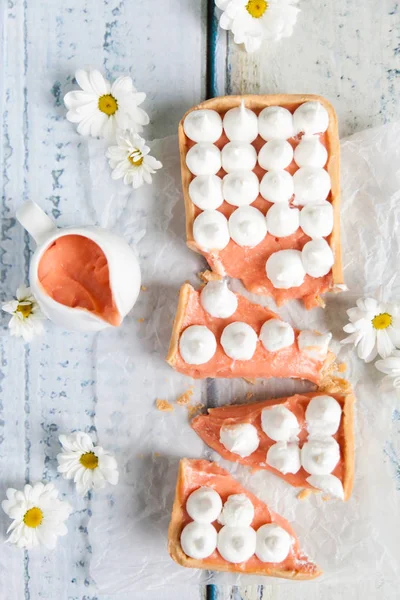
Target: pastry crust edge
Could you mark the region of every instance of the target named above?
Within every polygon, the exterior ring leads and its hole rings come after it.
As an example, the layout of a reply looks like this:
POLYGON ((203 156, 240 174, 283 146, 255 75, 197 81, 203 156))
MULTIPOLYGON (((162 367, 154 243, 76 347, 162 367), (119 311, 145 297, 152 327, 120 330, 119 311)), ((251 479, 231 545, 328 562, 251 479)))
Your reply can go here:
MULTIPOLYGON (((190 249, 204 256, 205 254, 196 243, 193 236, 193 228, 195 209, 188 192, 189 185, 192 175, 186 165, 186 142, 187 138, 184 132, 183 124, 186 117, 192 111, 203 109, 215 110, 220 113, 225 112, 231 108, 238 106, 241 100, 245 100, 246 106, 251 109, 262 109, 268 106, 277 105, 284 107, 294 104, 300 104, 310 101, 318 101, 325 107, 329 115, 329 124, 327 132, 327 138, 329 150, 329 156, 326 168, 331 178, 331 201, 334 211, 334 225, 330 240, 330 246, 334 254, 334 263, 332 270, 333 286, 327 292, 342 292, 344 285, 342 255, 340 236, 340 145, 338 131, 338 124, 336 112, 330 102, 320 95, 305 94, 250 95, 241 95, 223 96, 204 101, 188 110, 179 123, 178 134, 181 169, 181 175, 186 217, 186 232, 187 244, 190 249)), ((210 264, 211 270, 222 276, 225 274, 222 265, 218 266, 218 261, 215 261, 214 269, 210 264)))

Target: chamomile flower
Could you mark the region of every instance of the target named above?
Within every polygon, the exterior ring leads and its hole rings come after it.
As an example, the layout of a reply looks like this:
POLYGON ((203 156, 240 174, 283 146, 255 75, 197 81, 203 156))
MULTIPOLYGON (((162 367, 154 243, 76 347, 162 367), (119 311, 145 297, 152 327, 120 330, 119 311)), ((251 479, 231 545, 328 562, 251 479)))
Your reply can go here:
POLYGON ((7 541, 21 548, 30 549, 41 544, 50 549, 55 548, 58 536, 64 536, 68 532, 65 523, 72 511, 72 507, 67 502, 59 500, 57 489, 51 484, 38 483, 34 485, 25 485, 24 490, 20 491, 9 487, 6 492, 7 499, 2 502, 3 511, 13 520, 7 531, 10 535, 7 541))
POLYGON ((109 159, 110 166, 113 170, 111 176, 115 180, 123 178, 124 183, 130 185, 135 189, 140 187, 145 183, 152 184, 152 176, 158 169, 162 168, 162 163, 149 154, 151 149, 146 145, 146 141, 133 131, 129 130, 127 131, 117 131, 116 138, 118 145, 109 147, 105 156, 109 159))
POLYGON ((357 306, 347 311, 350 321, 343 329, 348 335, 342 342, 342 344, 355 344, 359 358, 367 362, 374 360, 378 354, 381 358, 385 359, 389 357, 398 345, 400 347, 400 320, 399 307, 395 305, 386 303, 380 302, 372 298, 365 298, 357 300, 357 306))
POLYGON ((235 44, 244 44, 246 51, 250 53, 259 49, 263 40, 276 41, 282 38, 291 36, 300 10, 296 7, 298 0, 215 0, 216 4, 223 12, 220 18, 220 25, 223 29, 233 31, 235 44))
POLYGON ((44 329, 43 324, 44 316, 40 309, 38 304, 31 292, 30 288, 21 285, 17 290, 15 299, 8 302, 2 306, 2 310, 12 315, 11 319, 8 326, 12 336, 21 337, 27 342, 31 341, 35 335, 43 333, 44 329))
POLYGON ((385 359, 376 361, 375 366, 379 371, 385 374, 385 376, 382 381, 382 391, 395 391, 400 398, 400 350, 394 350, 392 355, 385 359))
POLYGON ((60 435, 59 440, 62 446, 62 451, 57 457, 58 463, 58 471, 62 474, 65 479, 73 479, 76 485, 78 495, 85 496, 90 489, 99 489, 105 487, 107 482, 113 485, 118 483, 119 474, 117 468, 117 463, 114 457, 100 446, 94 446, 93 442, 90 436, 83 432, 79 431, 69 435, 60 435))
POLYGON ((81 90, 68 92, 64 97, 64 103, 68 111, 66 116, 69 121, 78 124, 77 129, 78 133, 84 136, 102 137, 110 140, 114 139, 117 128, 125 129, 129 128, 137 132, 142 131, 144 125, 149 124, 149 118, 147 114, 140 106, 146 98, 146 93, 137 92, 130 76, 119 76, 111 85, 98 70, 90 70, 78 69, 75 74, 75 78, 81 90))

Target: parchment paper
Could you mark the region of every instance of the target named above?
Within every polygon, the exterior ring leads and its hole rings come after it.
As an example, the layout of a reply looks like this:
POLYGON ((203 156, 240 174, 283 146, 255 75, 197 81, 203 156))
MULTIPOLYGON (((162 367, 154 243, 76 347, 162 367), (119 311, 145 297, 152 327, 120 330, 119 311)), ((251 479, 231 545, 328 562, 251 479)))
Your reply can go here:
MULTIPOLYGON (((246 392, 253 391, 255 400, 312 389, 311 384, 288 381, 261 382, 254 386, 241 381, 196 382, 175 372, 164 362, 180 285, 186 280, 199 284, 196 273, 205 266, 204 260, 185 247, 184 209, 181 191, 177 139, 173 137, 152 142, 153 154, 164 163, 164 169, 154 177, 154 184, 133 192, 110 181, 101 142, 90 140, 90 164, 93 189, 89 200, 100 224, 121 233, 139 252, 145 288, 132 312, 120 329, 104 331, 98 335, 96 353, 97 399, 97 428, 99 443, 115 452, 121 472, 119 485, 93 494, 89 533, 92 549, 91 574, 103 594, 119 594, 183 583, 223 583, 230 584, 271 583, 271 579, 221 574, 185 569, 175 564, 167 554, 167 533, 179 459, 183 457, 205 457, 217 460, 253 492, 292 523, 306 551, 324 570, 325 581, 340 583, 384 577, 393 581, 397 574, 400 545, 399 447, 395 442, 400 423, 400 412, 393 412, 395 397, 379 391, 381 375, 373 366, 362 363, 350 347, 339 346, 347 309, 364 293, 378 293, 392 300, 400 300, 398 272, 400 205, 400 123, 356 134, 342 142, 342 235, 345 278, 350 291, 327 299, 327 308, 307 312, 295 301, 279 312, 298 327, 332 331, 334 339, 331 347, 348 366, 346 375, 354 386, 358 400, 356 419, 356 472, 354 492, 350 502, 325 501, 318 495, 303 501, 296 500, 296 491, 268 472, 250 474, 248 470, 223 461, 206 447, 189 427, 186 407, 176 406, 171 414, 155 410, 156 397, 172 402, 193 384, 194 390, 193 402, 220 404, 245 400, 246 392)), ((270 300, 245 294, 255 301, 274 307, 270 300)), ((245 293, 237 280, 231 288, 245 293)), ((273 580, 281 585, 297 585, 283 580, 273 580)))

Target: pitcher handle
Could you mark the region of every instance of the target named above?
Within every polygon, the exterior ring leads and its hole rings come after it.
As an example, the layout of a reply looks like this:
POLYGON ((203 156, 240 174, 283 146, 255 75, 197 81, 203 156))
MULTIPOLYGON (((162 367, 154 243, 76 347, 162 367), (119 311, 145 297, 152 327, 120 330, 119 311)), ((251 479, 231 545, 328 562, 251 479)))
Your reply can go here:
POLYGON ((19 222, 28 232, 33 238, 38 245, 44 242, 49 236, 55 232, 57 228, 53 220, 33 201, 27 201, 16 211, 16 217, 19 222))

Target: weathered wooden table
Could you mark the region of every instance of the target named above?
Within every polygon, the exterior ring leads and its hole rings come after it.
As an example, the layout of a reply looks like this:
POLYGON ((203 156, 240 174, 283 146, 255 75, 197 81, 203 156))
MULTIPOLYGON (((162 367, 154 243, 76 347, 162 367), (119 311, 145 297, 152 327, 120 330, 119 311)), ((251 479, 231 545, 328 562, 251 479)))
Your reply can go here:
MULTIPOLYGON (((312 0, 300 2, 301 13, 292 38, 263 48, 260 53, 250 56, 234 45, 232 39, 217 28, 212 0, 152 0, 75 0, 43 2, 36 0, 4 0, 0 3, 1 45, 0 97, 1 127, 0 168, 1 210, 1 299, 9 298, 27 275, 31 244, 14 217, 16 207, 25 199, 37 200, 62 226, 72 223, 88 180, 86 172, 77 172, 75 181, 64 182, 64 166, 71 168, 70 145, 76 133, 64 123, 65 111, 62 100, 77 67, 89 65, 102 69, 109 78, 130 72, 138 89, 148 92, 146 107, 152 120, 146 135, 159 138, 176 132, 177 124, 184 111, 209 95, 237 93, 313 92, 326 96, 337 107, 341 136, 400 118, 400 4, 395 0, 339 0, 335 2, 312 0)), ((93 336, 64 334, 55 328, 45 341, 36 341, 29 346, 8 336, 6 316, 2 316, 0 378, 0 497, 4 498, 6 488, 55 476, 59 427, 93 428, 96 409, 96 388, 93 379, 93 336)), ((68 525, 75 533, 54 552, 24 552, 2 545, 0 551, 0 600, 45 599, 94 600, 100 597, 89 575, 91 549, 86 528, 91 515, 90 499, 82 499, 68 525)), ((169 589, 154 595, 138 590, 134 598, 158 600, 214 598, 223 599, 336 600, 345 599, 380 600, 399 597, 381 581, 360 586, 300 586, 235 589, 195 588, 169 589)), ((8 520, 1 514, 0 538, 4 539, 8 520)))

